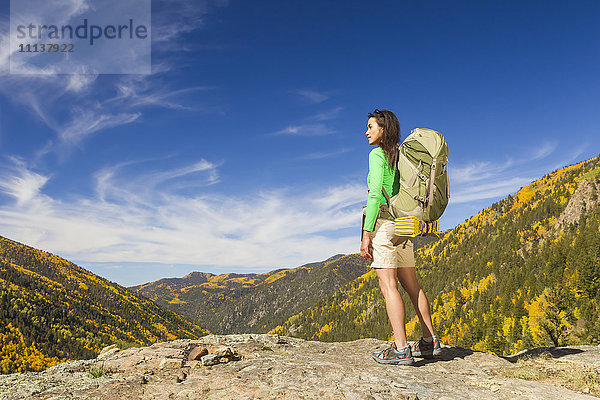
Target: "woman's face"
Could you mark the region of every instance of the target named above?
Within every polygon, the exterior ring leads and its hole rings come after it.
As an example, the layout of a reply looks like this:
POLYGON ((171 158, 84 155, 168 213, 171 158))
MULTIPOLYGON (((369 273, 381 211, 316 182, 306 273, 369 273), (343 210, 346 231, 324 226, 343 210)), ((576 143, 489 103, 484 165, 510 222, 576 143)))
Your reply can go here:
POLYGON ((368 139, 369 145, 378 145, 380 142, 382 137, 383 127, 379 126, 375 118, 371 117, 368 120, 366 135, 368 139))

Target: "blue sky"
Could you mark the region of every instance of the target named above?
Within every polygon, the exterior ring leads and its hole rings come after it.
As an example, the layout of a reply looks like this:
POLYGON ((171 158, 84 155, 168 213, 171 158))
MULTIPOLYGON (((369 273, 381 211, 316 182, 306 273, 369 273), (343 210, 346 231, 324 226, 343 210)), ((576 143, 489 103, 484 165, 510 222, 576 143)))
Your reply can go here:
POLYGON ((214 272, 260 272, 296 266, 359 250, 360 209, 366 198, 367 157, 370 149, 365 136, 366 114, 376 108, 394 110, 400 121, 403 138, 415 127, 428 127, 444 133, 450 146, 451 201, 441 222, 444 230, 454 226, 535 179, 562 166, 596 156, 600 151, 600 79, 598 75, 600 32, 597 28, 600 5, 597 1, 454 1, 408 2, 176 0, 152 1, 152 75, 18 75, 9 73, 9 1, 3 0, 0 14, 0 235, 59 255, 125 286, 198 271, 214 272))

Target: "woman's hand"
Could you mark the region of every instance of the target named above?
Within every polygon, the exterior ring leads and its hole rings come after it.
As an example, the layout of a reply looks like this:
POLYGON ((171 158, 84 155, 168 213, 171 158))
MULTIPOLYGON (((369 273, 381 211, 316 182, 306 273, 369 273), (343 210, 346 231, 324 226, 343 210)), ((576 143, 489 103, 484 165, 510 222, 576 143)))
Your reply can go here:
POLYGON ((361 247, 361 255, 364 259, 368 261, 372 261, 373 259, 372 253, 373 249, 371 239, 371 235, 370 237, 371 232, 363 230, 362 240, 361 247))

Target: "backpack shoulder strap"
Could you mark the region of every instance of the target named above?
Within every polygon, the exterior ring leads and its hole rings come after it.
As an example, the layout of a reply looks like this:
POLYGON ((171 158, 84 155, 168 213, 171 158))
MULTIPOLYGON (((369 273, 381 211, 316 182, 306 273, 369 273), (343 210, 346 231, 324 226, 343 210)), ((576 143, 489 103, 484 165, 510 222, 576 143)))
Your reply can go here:
POLYGON ((410 167, 413 171, 413 175, 408 184, 401 179, 400 181, 402 182, 403 186, 407 187, 412 187, 416 181, 417 177, 426 182, 427 178, 424 174, 420 172, 419 168, 421 165, 421 160, 419 160, 419 167, 417 167, 401 152, 399 152, 399 161, 401 158, 403 162, 410 167))
POLYGON ((388 194, 384 187, 382 185, 382 190, 385 197, 388 205, 391 204, 390 196, 388 194))
MULTIPOLYGON (((386 199, 387 204, 390 205, 391 203, 390 197, 382 184, 382 191, 386 199)), ((396 163, 395 170, 395 171, 398 175, 399 180, 402 184, 402 181, 399 175, 399 172, 398 163, 396 163)), ((400 150, 400 146, 401 145, 397 144, 396 149, 398 153, 399 157, 403 155, 400 150)))

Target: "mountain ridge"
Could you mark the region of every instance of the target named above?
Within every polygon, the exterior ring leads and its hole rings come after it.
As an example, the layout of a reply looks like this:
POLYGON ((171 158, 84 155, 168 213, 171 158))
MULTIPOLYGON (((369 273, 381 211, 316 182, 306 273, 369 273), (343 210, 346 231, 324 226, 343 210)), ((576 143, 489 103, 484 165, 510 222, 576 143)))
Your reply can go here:
POLYGON ((0 236, 0 345, 3 349, 0 372, 5 373, 17 371, 40 370, 64 360, 94 357, 105 345, 117 343, 121 346, 141 345, 183 337, 197 337, 209 332, 181 316, 160 306, 140 295, 94 274, 89 271, 53 254, 39 250, 0 236))
POLYGON ((193 272, 182 278, 170 278, 135 286, 131 288, 169 308, 193 319, 213 332, 225 333, 248 332, 263 333, 295 312, 316 302, 318 298, 367 271, 367 263, 357 255, 342 255, 338 254, 323 261, 310 263, 292 269, 278 269, 260 274, 216 274, 193 272))
MULTIPOLYGON (((181 278, 166 278, 130 287, 162 305, 195 320, 212 331, 221 333, 252 332, 263 333, 283 322, 280 318, 311 305, 327 293, 338 288, 343 284, 362 275, 368 271, 368 264, 357 254, 336 254, 323 261, 304 264, 295 268, 282 268, 259 274, 254 273, 242 274, 230 273, 218 274, 196 271, 192 272, 181 278), (275 316, 271 318, 265 304, 277 304, 275 316), (273 290, 288 294, 273 296, 265 293, 273 290), (288 305, 281 304, 281 298, 289 298, 288 305), (298 294, 306 293, 305 299, 298 294), (337 270, 342 267, 342 274, 337 270), (259 302, 264 302, 262 307, 259 302)), ((415 238, 415 248, 420 248, 439 239, 433 237, 415 238)))
POLYGON ((152 285, 160 285, 164 283, 174 283, 176 287, 181 288, 197 285, 209 282, 213 278, 217 278, 218 281, 222 281, 230 278, 236 279, 241 278, 252 278, 257 279, 262 282, 263 281, 262 277, 268 278, 273 275, 283 272, 301 268, 311 268, 320 264, 336 260, 346 255, 344 254, 336 254, 321 262, 312 262, 293 268, 280 268, 263 273, 231 273, 215 274, 207 272, 197 271, 193 271, 180 278, 162 278, 156 281, 149 282, 142 284, 130 286, 127 288, 136 291, 143 290, 152 285))

